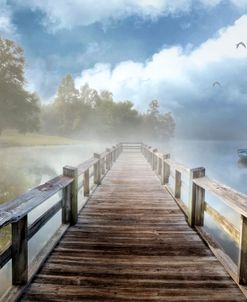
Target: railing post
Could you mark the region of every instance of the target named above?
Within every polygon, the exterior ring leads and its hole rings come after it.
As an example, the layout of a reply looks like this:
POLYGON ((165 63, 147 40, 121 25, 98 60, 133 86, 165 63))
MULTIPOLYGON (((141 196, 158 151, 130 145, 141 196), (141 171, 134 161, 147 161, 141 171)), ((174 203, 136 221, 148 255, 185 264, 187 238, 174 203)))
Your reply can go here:
POLYGON ((89 196, 90 192, 90 176, 89 169, 87 169, 84 173, 83 185, 84 191, 84 196, 89 196))
POLYGON ((169 182, 170 171, 170 167, 166 162, 165 160, 170 158, 170 154, 165 154, 164 156, 163 154, 162 167, 162 174, 161 181, 162 185, 168 184, 169 182))
POLYGON ((195 225, 200 226, 204 225, 203 224, 204 218, 204 209, 205 191, 204 189, 196 185, 193 181, 193 179, 203 177, 205 176, 205 168, 201 167, 193 169, 190 170, 190 189, 189 196, 188 217, 188 222, 191 227, 194 227, 195 225))
POLYGON ((118 158, 121 152, 120 149, 121 151, 121 144, 120 142, 117 146, 117 158, 118 158))
POLYGON ((26 215, 18 221, 14 223, 12 223, 12 248, 11 246, 12 252, 12 284, 15 285, 24 285, 27 283, 28 279, 28 234, 27 215, 26 215))
POLYGON ((77 223, 78 217, 78 169, 73 167, 67 166, 66 165, 63 169, 63 175, 69 177, 73 178, 73 181, 71 187, 70 207, 70 223, 71 225, 75 225, 77 223))
POLYGON ((70 206, 71 194, 72 186, 71 184, 67 186, 63 189, 63 197, 62 214, 62 223, 65 224, 69 224, 70 222, 71 209, 70 206))
POLYGON ((151 151, 152 147, 150 146, 148 147, 149 155, 148 161, 152 166, 152 149, 151 151))
POLYGON ((100 154, 94 153, 94 158, 98 159, 98 160, 94 165, 94 183, 98 185, 102 184, 101 183, 101 163, 100 154))
POLYGON ((157 149, 153 149, 152 152, 152 169, 155 170, 156 170, 156 169, 157 165, 156 167, 157 161, 157 155, 155 154, 159 151, 157 149))
POLYGON ((115 158, 115 146, 112 146, 112 154, 111 152, 112 156, 112 165, 115 160, 114 156, 115 158))
POLYGON ((160 157, 158 157, 158 170, 157 174, 158 172, 158 176, 161 176, 162 172, 162 158, 160 157))
POLYGON ((111 154, 110 155, 111 149, 107 148, 106 151, 107 152, 108 152, 106 156, 106 170, 110 170, 111 166, 111 158, 110 160, 111 154))
POLYGON ((238 266, 238 280, 240 284, 245 285, 247 284, 247 219, 245 216, 241 215, 240 235, 239 255, 238 266))
POLYGON ((175 198, 180 198, 181 196, 181 173, 179 171, 175 170, 175 188, 174 192, 175 198))
POLYGON ((102 175, 105 175, 105 157, 102 157, 101 160, 101 169, 102 175))

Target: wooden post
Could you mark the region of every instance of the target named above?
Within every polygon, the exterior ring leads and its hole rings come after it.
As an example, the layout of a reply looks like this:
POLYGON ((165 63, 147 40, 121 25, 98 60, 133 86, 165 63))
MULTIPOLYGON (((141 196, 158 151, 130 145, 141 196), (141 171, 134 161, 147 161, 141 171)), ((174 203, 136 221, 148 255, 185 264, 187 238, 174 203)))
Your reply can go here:
POLYGON ((175 195, 174 193, 175 197, 176 198, 180 198, 181 196, 181 173, 179 171, 175 170, 175 191, 174 189, 175 195))
POLYGON ((111 165, 113 165, 114 161, 114 153, 115 149, 114 148, 116 147, 112 146, 111 150, 112 149, 111 155, 112 157, 111 165))
POLYGON ((101 160, 101 169, 102 175, 105 175, 105 158, 104 156, 101 160))
POLYGON ((170 154, 165 154, 164 156, 163 154, 162 166, 162 170, 161 183, 164 185, 169 183, 170 170, 170 166, 165 162, 165 160, 170 158, 170 154))
POLYGON ((162 172, 162 160, 159 156, 158 161, 158 175, 161 176, 162 172))
POLYGON ((149 157, 148 161, 152 166, 152 149, 151 151, 152 147, 150 146, 148 147, 149 153, 149 157))
POLYGON ((193 179, 203 177, 205 176, 205 168, 201 167, 198 168, 192 169, 191 168, 190 175, 190 189, 189 196, 188 217, 188 222, 191 227, 194 227, 195 225, 200 226, 204 225, 203 224, 204 218, 204 209, 205 191, 204 189, 196 185, 193 181, 193 179))
POLYGON ((118 144, 117 147, 117 159, 119 157, 120 153, 120 144, 118 144))
POLYGON ((70 219, 70 223, 71 225, 75 225, 77 223, 78 217, 78 169, 73 167, 67 166, 66 165, 63 169, 63 175, 66 176, 73 178, 73 181, 71 187, 72 187, 71 191, 70 206, 71 212, 70 219))
POLYGON ((152 154, 152 169, 155 170, 156 170, 157 164, 156 166, 157 162, 157 155, 155 154, 159 151, 157 149, 153 149, 152 154))
POLYGON ((12 252, 11 250, 12 256, 12 284, 15 285, 24 285, 27 283, 28 279, 28 234, 27 215, 25 215, 25 216, 15 223, 12 223, 12 247, 11 245, 12 252))
POLYGON ((111 158, 110 160, 111 152, 110 154, 111 150, 112 149, 107 148, 106 151, 107 152, 109 153, 106 155, 106 169, 109 170, 110 170, 111 166, 111 158))
POLYGON ((238 280, 240 284, 245 285, 247 284, 247 218, 241 214, 240 238, 239 252, 238 269, 238 280))
POLYGON ((70 219, 71 211, 70 204, 71 196, 72 186, 71 184, 67 186, 63 189, 63 197, 62 214, 62 224, 68 224, 70 223, 70 219))
POLYGON ((95 164, 94 165, 94 183, 98 185, 102 184, 101 183, 101 165, 100 154, 94 153, 94 158, 98 159, 97 163, 95 164))
POLYGON ((83 187, 84 189, 84 196, 89 196, 90 192, 90 178, 89 169, 87 169, 84 173, 83 187))

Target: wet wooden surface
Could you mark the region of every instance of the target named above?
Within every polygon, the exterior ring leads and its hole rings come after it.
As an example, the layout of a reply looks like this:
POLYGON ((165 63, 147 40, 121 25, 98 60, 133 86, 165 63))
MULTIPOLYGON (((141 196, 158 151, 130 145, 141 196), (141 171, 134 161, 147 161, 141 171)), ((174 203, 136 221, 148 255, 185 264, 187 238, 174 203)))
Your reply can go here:
POLYGON ((65 235, 35 278, 21 301, 143 301, 247 301, 241 291, 203 242, 195 231, 188 226, 181 211, 169 194, 163 188, 141 153, 133 152, 123 152, 95 192, 79 216, 77 225, 69 228, 65 235))

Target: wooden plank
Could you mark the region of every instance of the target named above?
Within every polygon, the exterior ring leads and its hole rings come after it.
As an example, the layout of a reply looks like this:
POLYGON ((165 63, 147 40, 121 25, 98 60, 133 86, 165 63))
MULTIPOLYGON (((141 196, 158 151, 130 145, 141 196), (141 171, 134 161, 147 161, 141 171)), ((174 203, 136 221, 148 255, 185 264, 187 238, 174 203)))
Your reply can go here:
POLYGON ((189 227, 182 212, 172 197, 160 183, 151 167, 139 152, 125 152, 121 154, 118 160, 104 178, 79 215, 78 222, 75 226, 71 227, 57 246, 24 295, 21 301, 119 301, 193 301, 246 301, 245 297, 223 267, 194 230, 189 227))
POLYGON ((185 174, 185 175, 189 176, 190 170, 190 169, 182 164, 175 161, 171 159, 166 159, 165 161, 170 167, 170 168, 175 170, 181 173, 181 174, 185 174))
POLYGON ((247 216, 247 196, 233 189, 207 177, 202 177, 202 178, 194 180, 194 183, 202 188, 218 197, 218 198, 224 202, 230 207, 237 212, 242 215, 247 216))
POLYGON ((239 230, 222 215, 219 213, 206 202, 204 204, 205 210, 209 216, 213 218, 219 225, 228 235, 233 240, 239 245, 240 239, 240 234, 239 230))
POLYGON ((197 226, 195 226, 196 229, 198 233, 206 243, 210 249, 217 258, 221 263, 231 277, 236 283, 245 296, 246 298, 247 294, 247 287, 240 284, 239 283, 238 273, 237 272, 238 270, 236 265, 232 260, 222 249, 214 239, 211 235, 206 232, 203 227, 197 226))
POLYGON ((180 209, 181 209, 184 214, 187 220, 188 214, 188 209, 187 205, 183 202, 183 200, 179 198, 175 198, 174 195, 173 191, 171 189, 167 184, 165 187, 167 191, 171 194, 172 198, 174 198, 174 199, 178 205, 180 209))
POLYGON ((26 284, 21 286, 14 286, 10 287, 8 291, 0 298, 0 302, 8 302, 19 301, 22 295, 27 287, 33 279, 40 268, 42 266, 49 255, 54 249, 54 248, 62 237, 68 228, 68 225, 62 225, 58 230, 51 238, 48 242, 40 252, 35 258, 33 262, 29 267, 28 272, 28 279, 26 284))
POLYGON ((93 157, 89 159, 81 164, 77 167, 78 171, 78 176, 82 175, 84 172, 94 165, 97 161, 98 160, 93 157))
POLYGON ((11 223, 17 222, 21 218, 27 215, 28 213, 65 187, 72 183, 73 179, 70 177, 63 176, 59 176, 49 181, 44 184, 37 187, 9 202, 0 206, 0 228, 11 223))

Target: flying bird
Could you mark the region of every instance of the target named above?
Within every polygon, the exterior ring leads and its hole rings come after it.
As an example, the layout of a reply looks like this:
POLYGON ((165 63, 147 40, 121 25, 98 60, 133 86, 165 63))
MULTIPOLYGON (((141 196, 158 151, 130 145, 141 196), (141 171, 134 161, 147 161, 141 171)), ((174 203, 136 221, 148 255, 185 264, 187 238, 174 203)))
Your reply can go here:
POLYGON ((237 43, 236 46, 237 50, 240 46, 244 46, 242 47, 247 48, 245 43, 241 41, 242 42, 237 43))
POLYGON ((218 85, 220 88, 221 86, 221 84, 217 81, 213 83, 213 87, 216 87, 218 85))

